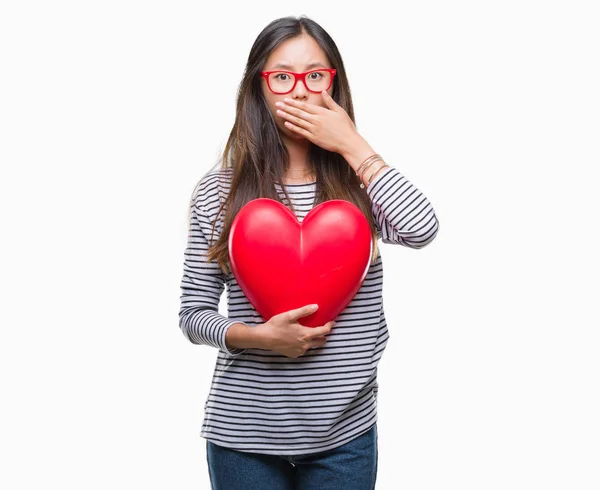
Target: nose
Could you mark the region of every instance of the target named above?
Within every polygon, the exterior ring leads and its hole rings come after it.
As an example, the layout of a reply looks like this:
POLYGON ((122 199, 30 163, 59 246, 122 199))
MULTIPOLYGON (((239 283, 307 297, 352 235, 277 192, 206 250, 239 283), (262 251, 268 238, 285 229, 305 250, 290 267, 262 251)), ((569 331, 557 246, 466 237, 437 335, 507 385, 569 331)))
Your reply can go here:
POLYGON ((290 94, 294 99, 301 98, 306 98, 309 92, 307 86, 305 85, 306 81, 300 77, 298 77, 297 82, 294 88, 290 94))

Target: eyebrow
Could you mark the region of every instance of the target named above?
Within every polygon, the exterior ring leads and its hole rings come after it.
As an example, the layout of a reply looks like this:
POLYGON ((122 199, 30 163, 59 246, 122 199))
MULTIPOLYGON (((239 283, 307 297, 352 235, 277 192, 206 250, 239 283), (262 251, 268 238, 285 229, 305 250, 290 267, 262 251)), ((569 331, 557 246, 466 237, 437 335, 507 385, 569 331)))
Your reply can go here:
MULTIPOLYGON (((320 62, 312 62, 306 66, 306 69, 310 69, 316 67, 321 67, 325 68, 324 64, 320 62)), ((290 65, 283 63, 278 63, 272 68, 276 69, 277 68, 281 68, 289 70, 290 70, 294 69, 290 65)))

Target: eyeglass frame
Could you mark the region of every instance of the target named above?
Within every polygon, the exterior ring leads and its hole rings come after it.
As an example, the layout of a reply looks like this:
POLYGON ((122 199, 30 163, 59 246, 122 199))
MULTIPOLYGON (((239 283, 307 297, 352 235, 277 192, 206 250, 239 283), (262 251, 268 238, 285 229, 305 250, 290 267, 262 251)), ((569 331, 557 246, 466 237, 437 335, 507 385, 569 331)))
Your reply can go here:
POLYGON ((328 90, 332 86, 335 75, 337 71, 336 69, 328 68, 319 68, 302 73, 298 73, 284 70, 278 70, 266 71, 260 72, 261 77, 264 77, 268 87, 271 92, 277 95, 281 95, 290 93, 294 90, 299 80, 302 80, 307 90, 313 93, 319 93, 323 91, 321 90, 317 91, 311 90, 308 86, 306 82, 306 77, 309 73, 321 71, 327 71, 331 74, 331 78, 329 86, 324 90, 328 90), (294 75, 294 83, 292 87, 289 91, 285 92, 276 92, 271 89, 268 77, 272 73, 285 73, 294 75))

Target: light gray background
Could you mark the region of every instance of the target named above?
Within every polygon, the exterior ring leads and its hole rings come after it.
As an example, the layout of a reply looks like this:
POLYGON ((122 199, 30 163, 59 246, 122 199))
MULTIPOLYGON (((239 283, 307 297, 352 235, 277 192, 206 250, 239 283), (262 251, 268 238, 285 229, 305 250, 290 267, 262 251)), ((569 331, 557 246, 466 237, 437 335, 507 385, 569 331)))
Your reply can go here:
POLYGON ((204 440, 198 436, 217 350, 188 343, 178 328, 179 289, 187 231, 187 206, 196 181, 215 163, 233 124, 236 92, 251 44, 266 23, 281 16, 307 14, 329 31, 343 55, 354 99, 358 130, 378 153, 400 170, 430 198, 440 221, 439 236, 423 251, 381 244, 385 270, 384 299, 391 337, 380 365, 378 490, 599 489, 600 448, 598 276, 599 52, 598 16, 590 1, 398 2, 326 3, 321 1, 249 3, 121 0, 98 2, 3 2, 0 8, 0 208, 2 228, 0 338, 2 488, 123 489, 209 489, 204 440))

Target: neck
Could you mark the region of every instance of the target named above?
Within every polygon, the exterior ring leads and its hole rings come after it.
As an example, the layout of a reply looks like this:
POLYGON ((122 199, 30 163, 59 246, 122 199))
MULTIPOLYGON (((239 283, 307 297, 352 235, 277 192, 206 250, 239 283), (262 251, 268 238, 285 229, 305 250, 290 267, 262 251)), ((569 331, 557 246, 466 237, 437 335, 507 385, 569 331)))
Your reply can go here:
POLYGON ((308 153, 310 146, 310 141, 305 138, 293 139, 282 133, 282 139, 288 152, 289 158, 289 164, 285 174, 286 178, 293 179, 305 179, 312 169, 312 165, 307 160, 308 153))

